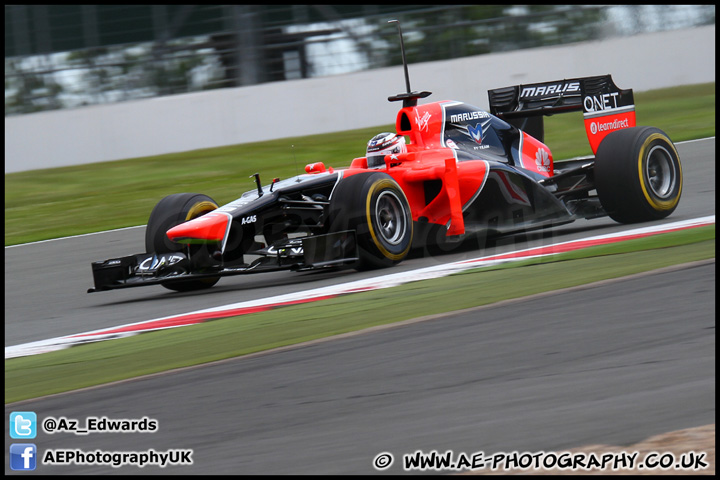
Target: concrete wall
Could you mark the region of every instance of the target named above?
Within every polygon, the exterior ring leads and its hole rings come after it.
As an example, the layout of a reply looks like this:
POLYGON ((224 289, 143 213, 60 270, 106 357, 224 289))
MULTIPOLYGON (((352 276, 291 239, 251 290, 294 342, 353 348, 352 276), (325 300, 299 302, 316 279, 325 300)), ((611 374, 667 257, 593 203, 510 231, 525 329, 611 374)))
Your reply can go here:
MULTIPOLYGON (((402 66, 365 72, 244 87, 9 117, 5 117, 5 173, 138 157, 273 139, 348 130, 394 123, 399 104, 387 102, 387 97, 405 90, 402 66)), ((411 89, 432 91, 433 95, 424 101, 459 100, 487 109, 487 90, 505 86, 611 73, 617 86, 637 91, 715 81, 715 30, 713 26, 648 34, 563 46, 524 50, 444 61, 409 65, 411 89)))

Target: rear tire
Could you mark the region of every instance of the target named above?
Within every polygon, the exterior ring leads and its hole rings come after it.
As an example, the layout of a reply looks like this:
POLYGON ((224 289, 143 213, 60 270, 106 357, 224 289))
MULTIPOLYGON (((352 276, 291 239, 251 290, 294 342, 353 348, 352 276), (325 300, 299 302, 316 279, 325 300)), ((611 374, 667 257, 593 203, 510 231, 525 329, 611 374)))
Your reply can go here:
POLYGON ((656 220, 664 218, 671 214, 677 206, 681 195, 683 178, 679 156, 673 144, 663 131, 654 127, 634 127, 613 132, 605 137, 598 148, 595 161, 594 172, 597 194, 604 209, 611 218, 620 223, 630 223, 656 220))
POLYGON ((358 173, 340 181, 331 197, 328 220, 330 233, 346 230, 355 230, 359 257, 358 270, 364 270, 388 267, 398 263, 407 257, 412 245, 413 223, 409 203, 403 191, 392 177, 383 172, 358 173))
MULTIPOLYGON (((170 241, 166 234, 169 229, 177 225, 201 216, 217 208, 217 203, 211 198, 205 195, 193 193, 181 193, 167 196, 160 201, 152 211, 147 224, 145 239, 146 252, 151 253, 166 253, 186 251, 186 246, 170 241)), ((210 277, 202 279, 186 280, 175 280, 161 283, 161 285, 168 289, 181 292, 210 288, 218 282, 220 277, 210 277)), ((191 265, 209 254, 205 245, 192 245, 189 253, 191 265)))

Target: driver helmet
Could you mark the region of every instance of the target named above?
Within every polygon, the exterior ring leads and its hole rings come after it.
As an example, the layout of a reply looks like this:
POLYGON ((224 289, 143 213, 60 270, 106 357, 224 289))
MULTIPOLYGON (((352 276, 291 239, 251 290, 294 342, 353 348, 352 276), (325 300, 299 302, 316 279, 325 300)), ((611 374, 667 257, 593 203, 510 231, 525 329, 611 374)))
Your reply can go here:
POLYGON ((384 156, 392 154, 406 153, 407 149, 404 136, 401 136, 394 133, 384 132, 375 136, 368 142, 366 155, 367 159, 368 168, 373 168, 380 167, 385 165, 384 156))

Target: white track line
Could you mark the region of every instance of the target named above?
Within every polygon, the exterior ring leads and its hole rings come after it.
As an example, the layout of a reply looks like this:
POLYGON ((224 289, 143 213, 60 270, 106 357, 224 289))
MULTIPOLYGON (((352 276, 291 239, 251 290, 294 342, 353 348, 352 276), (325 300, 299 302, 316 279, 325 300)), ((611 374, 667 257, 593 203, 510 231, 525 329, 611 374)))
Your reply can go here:
POLYGON ((571 250, 577 250, 592 245, 611 243, 628 239, 714 224, 715 215, 700 218, 647 227, 636 228, 622 232, 601 235, 545 246, 529 248, 517 251, 460 261, 402 272, 289 294, 225 305, 192 312, 57 338, 23 344, 5 348, 5 359, 27 356, 59 350, 78 344, 124 337, 148 331, 171 328, 194 324, 211 319, 240 315, 254 308, 273 308, 284 305, 322 299, 356 292, 382 289, 417 281, 443 277, 461 271, 514 261, 551 255, 571 250))

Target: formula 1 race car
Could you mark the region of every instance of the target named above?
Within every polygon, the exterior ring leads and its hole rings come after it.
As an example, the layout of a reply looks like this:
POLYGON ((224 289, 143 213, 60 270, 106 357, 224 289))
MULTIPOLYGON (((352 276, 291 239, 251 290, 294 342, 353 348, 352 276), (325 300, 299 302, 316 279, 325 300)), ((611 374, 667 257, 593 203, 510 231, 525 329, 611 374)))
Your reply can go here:
POLYGON ((306 166, 304 174, 263 186, 255 173, 256 189, 221 207, 208 196, 194 193, 173 194, 161 200, 153 209, 146 227, 145 252, 92 263, 95 287, 88 292, 157 284, 180 292, 212 287, 223 276, 286 269, 298 271, 343 266, 365 269, 388 267, 405 259, 412 249, 441 249, 473 236, 494 236, 565 224, 578 219, 607 215, 621 223, 649 221, 667 217, 677 207, 682 191, 682 172, 678 153, 667 135, 655 127, 635 127, 633 90, 620 90, 609 75, 514 86, 489 90, 490 113, 459 101, 442 101, 417 105, 431 93, 411 91, 405 62, 406 92, 387 99, 403 102, 395 123, 397 133, 383 134, 372 140, 366 156, 353 159, 348 168, 334 169, 319 162, 306 166), (594 156, 554 163, 550 149, 543 143, 543 115, 583 110, 584 123, 594 156), (401 148, 383 149, 390 140, 401 148))

